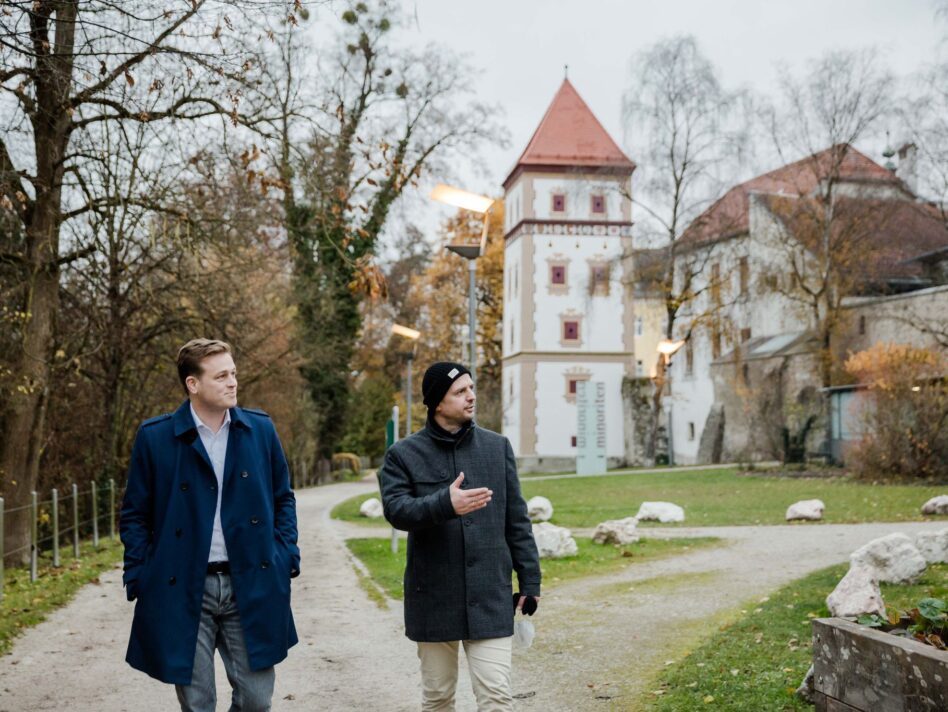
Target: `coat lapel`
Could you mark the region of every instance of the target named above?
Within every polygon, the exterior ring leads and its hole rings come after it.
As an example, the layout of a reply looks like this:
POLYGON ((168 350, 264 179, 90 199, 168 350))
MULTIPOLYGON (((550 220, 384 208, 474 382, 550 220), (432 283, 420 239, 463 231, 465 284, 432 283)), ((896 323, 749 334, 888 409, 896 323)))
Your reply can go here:
MULTIPOLYGON (((190 400, 185 400, 183 404, 176 410, 173 416, 175 436, 183 441, 188 442, 206 466, 209 473, 214 476, 213 467, 202 441, 198 435, 190 407, 190 400)), ((228 442, 228 452, 231 446, 228 442)))

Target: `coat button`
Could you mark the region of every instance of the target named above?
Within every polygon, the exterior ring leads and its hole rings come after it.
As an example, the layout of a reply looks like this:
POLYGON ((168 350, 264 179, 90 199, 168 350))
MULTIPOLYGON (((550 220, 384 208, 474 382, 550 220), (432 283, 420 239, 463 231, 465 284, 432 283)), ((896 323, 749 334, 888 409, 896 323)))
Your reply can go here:
POLYGON ((216 491, 217 487, 216 484, 211 484, 210 486, 210 490, 212 491, 216 491))
POLYGON ((259 519, 255 516, 250 518, 250 523, 253 525, 255 525, 259 523, 259 519))
POLYGON ((474 561, 472 560, 468 560, 467 562, 467 566, 469 567, 473 567, 474 565, 474 561))
POLYGON ((169 585, 175 585, 176 581, 176 577, 173 576, 169 578, 169 585))
POLYGON ((261 569, 265 569, 269 568, 270 564, 269 560, 265 560, 261 562, 261 569))
POLYGON ((242 477, 240 478, 245 478, 249 477, 249 473, 246 471, 242 471, 240 475, 242 477))
POLYGON ((464 520, 464 525, 466 526, 470 526, 472 522, 472 520, 468 518, 464 520))
POLYGON ((183 531, 181 528, 176 528, 178 529, 175 529, 175 536, 178 538, 182 537, 183 531))
POLYGON ((180 486, 181 491, 188 491, 189 489, 189 483, 187 482, 183 482, 180 486))

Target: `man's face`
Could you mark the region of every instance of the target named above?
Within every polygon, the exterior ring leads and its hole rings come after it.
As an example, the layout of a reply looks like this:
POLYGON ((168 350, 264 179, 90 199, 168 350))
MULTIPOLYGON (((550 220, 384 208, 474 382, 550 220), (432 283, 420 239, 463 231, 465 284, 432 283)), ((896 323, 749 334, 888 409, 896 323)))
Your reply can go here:
POLYGON ((453 383, 435 411, 445 422, 458 427, 474 419, 476 397, 474 391, 474 384, 470 375, 464 374, 453 383))
POLYGON ((237 386, 236 369, 231 353, 220 353, 209 356, 202 360, 200 364, 202 372, 199 376, 192 375, 185 380, 191 399, 197 402, 210 410, 223 411, 237 405, 237 386))

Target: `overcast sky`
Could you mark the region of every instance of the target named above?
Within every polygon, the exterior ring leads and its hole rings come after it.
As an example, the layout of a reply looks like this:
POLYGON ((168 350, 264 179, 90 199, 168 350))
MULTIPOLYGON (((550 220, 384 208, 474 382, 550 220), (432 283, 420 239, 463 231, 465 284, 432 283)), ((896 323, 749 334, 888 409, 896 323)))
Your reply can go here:
MULTIPOLYGON (((531 136, 563 78, 563 66, 568 63, 570 80, 617 142, 625 148, 620 110, 631 58, 660 39, 678 34, 694 34, 703 52, 717 68, 723 85, 730 88, 745 86, 765 94, 774 84, 778 62, 796 67, 830 49, 876 47, 893 72, 906 76, 946 49, 939 40, 948 33, 948 22, 935 19, 936 0, 794 0, 790 2, 767 2, 760 0, 507 0, 404 0, 404 7, 413 19, 406 31, 422 44, 433 39, 467 55, 470 62, 481 71, 470 79, 480 100, 503 107, 502 122, 509 128, 511 143, 507 149, 487 152, 487 176, 468 173, 466 188, 487 194, 500 195, 502 182, 531 136)), ((434 206, 422 207, 411 201, 414 210, 432 211, 432 215, 414 215, 417 221, 428 226, 438 213, 434 206)), ((881 145, 870 157, 880 161, 881 145)))

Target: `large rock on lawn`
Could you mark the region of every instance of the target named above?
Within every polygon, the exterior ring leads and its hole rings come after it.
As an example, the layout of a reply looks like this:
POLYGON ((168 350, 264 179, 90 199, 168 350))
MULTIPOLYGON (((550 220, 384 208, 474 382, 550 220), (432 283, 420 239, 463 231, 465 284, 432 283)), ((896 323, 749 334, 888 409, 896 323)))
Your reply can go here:
POLYGON ((686 519, 683 508, 670 502, 643 502, 635 518, 641 521, 658 521, 663 523, 678 522, 682 522, 686 519))
POLYGON ((925 559, 910 537, 902 533, 894 533, 874 540, 853 552, 850 557, 852 568, 864 567, 873 569, 875 577, 878 581, 890 583, 907 583, 912 581, 925 571, 927 564, 925 559))
POLYGON ((593 534, 592 539, 594 543, 603 544, 614 544, 623 545, 636 542, 641 538, 637 535, 636 530, 638 520, 634 517, 627 517, 627 518, 616 520, 608 520, 598 524, 593 534))
POLYGON ((948 528, 934 532, 924 532, 916 535, 915 544, 927 563, 948 563, 948 528))
POLYGON ((533 533, 540 558, 561 558, 576 555, 578 551, 576 543, 569 529, 551 524, 547 522, 533 524, 533 533))
POLYGON ((864 566, 852 565, 847 573, 832 592, 827 596, 826 603, 831 615, 839 617, 851 617, 874 613, 880 615, 885 615, 885 607, 878 581, 875 577, 876 569, 864 566))
POLYGON ((948 514, 948 495, 940 495, 930 499, 922 506, 921 510, 922 514, 929 515, 944 515, 948 514))
POLYGON ((801 520, 821 520, 825 509, 824 503, 818 499, 813 499, 799 501, 789 506, 785 516, 786 521, 801 520))
POLYGON ((381 502, 378 498, 371 498, 364 501, 360 507, 360 515, 364 517, 375 519, 379 518, 383 516, 383 506, 381 502))
POLYGON ((541 496, 533 496, 527 503, 528 515, 532 522, 545 522, 551 520, 553 513, 553 506, 549 499, 541 496))

